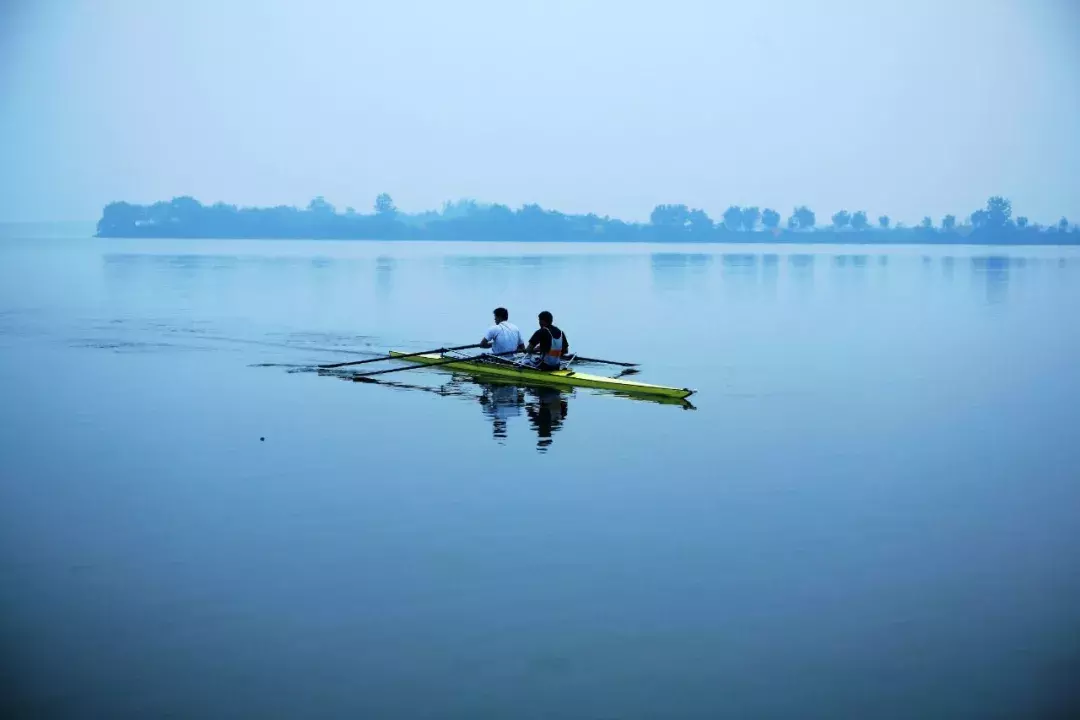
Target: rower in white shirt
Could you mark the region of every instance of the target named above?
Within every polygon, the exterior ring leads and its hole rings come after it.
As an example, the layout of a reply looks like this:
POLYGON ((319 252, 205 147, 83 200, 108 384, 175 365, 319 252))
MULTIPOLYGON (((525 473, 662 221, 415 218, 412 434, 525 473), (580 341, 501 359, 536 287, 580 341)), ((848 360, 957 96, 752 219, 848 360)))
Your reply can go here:
POLYGON ((492 354, 504 356, 524 348, 519 329, 509 321, 508 311, 500 306, 493 311, 495 323, 485 334, 480 344, 485 348, 491 348, 492 354))

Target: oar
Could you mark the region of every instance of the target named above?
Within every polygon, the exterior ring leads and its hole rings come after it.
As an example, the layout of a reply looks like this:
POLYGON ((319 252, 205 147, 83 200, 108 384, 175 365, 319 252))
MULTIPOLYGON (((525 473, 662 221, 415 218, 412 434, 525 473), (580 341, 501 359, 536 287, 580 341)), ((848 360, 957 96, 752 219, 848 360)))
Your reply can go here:
POLYGON ((422 351, 412 353, 395 355, 389 355, 357 361, 345 362, 333 364, 318 365, 317 367, 321 369, 330 369, 348 366, 379 362, 387 360, 405 358, 428 354, 443 353, 451 351, 470 349, 482 347, 479 343, 461 346, 422 351))
POLYGON ((586 362, 612 365, 626 367, 635 367, 639 365, 639 363, 634 363, 614 361, 593 358, 577 355, 572 355, 576 360, 586 362))
MULTIPOLYGON (((429 367, 434 367, 454 363, 466 362, 475 358, 451 358, 437 362, 423 363, 419 363, 402 367, 379 370, 354 375, 351 379, 359 381, 371 376, 408 370, 429 367)), ((492 353, 490 356, 514 355, 517 351, 515 350, 502 353, 492 353)), ((397 359, 408 357, 407 355, 402 355, 390 359, 397 359)))

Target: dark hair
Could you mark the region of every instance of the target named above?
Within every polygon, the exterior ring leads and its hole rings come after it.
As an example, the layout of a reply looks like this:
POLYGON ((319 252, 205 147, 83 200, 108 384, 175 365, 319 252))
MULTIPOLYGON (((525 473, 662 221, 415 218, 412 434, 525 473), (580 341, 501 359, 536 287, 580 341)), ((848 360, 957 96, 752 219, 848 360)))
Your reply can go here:
POLYGON ((538 317, 541 322, 553 323, 553 317, 551 313, 547 310, 540 312, 538 317))
POLYGON ((502 321, 506 321, 509 317, 507 309, 502 307, 497 307, 493 312, 495 317, 502 321))

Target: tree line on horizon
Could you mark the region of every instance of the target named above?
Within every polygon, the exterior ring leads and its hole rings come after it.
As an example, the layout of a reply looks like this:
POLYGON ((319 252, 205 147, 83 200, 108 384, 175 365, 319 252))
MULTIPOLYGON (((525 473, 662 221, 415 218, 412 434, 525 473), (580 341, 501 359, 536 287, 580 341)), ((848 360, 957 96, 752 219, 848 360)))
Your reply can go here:
POLYGON ((865 211, 838 210, 831 217, 831 224, 819 226, 816 213, 804 205, 795 208, 784 223, 779 212, 770 208, 731 206, 715 221, 703 210, 678 203, 655 206, 647 223, 628 222, 596 214, 572 215, 527 204, 516 210, 502 204, 482 204, 470 199, 444 203, 442 209, 410 214, 399 211, 388 193, 377 196, 371 213, 363 214, 348 206, 342 213, 320 195, 303 210, 293 206, 239 207, 219 202, 208 206, 187 195, 147 205, 116 202, 107 205, 97 226, 98 237, 337 239, 386 239, 563 241, 756 242, 847 242, 1033 244, 1080 244, 1080 231, 1064 217, 1054 225, 1044 226, 1013 215, 1011 201, 1001 196, 990 197, 986 205, 959 222, 955 215, 945 215, 937 226, 929 216, 911 228, 882 215, 872 222, 865 211))

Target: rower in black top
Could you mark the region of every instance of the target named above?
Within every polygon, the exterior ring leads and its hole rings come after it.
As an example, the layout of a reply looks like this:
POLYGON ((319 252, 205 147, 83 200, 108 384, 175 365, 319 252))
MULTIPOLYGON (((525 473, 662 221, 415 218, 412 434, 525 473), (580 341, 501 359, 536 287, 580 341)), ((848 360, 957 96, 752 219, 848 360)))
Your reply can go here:
POLYGON ((531 337, 525 352, 527 356, 531 356, 535 351, 539 350, 540 356, 536 363, 537 369, 546 370, 560 370, 562 358, 569 353, 569 345, 565 334, 557 327, 553 325, 553 315, 547 311, 542 311, 538 317, 540 327, 531 337))

